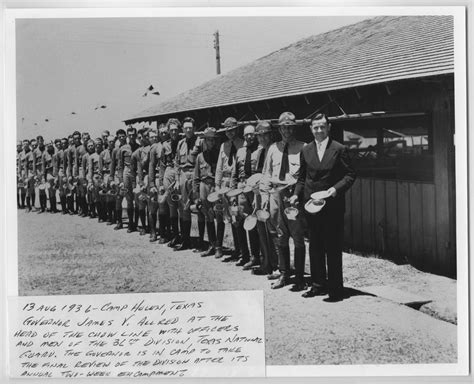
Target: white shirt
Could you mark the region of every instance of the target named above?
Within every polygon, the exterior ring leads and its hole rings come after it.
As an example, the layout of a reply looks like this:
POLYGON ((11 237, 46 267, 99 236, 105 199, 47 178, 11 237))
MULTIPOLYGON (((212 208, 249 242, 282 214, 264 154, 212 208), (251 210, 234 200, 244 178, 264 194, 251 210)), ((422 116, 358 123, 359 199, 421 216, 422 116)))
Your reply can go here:
POLYGON ((319 141, 315 140, 317 149, 318 157, 321 162, 323 157, 328 143, 329 137, 327 137, 321 142, 317 142, 319 141))

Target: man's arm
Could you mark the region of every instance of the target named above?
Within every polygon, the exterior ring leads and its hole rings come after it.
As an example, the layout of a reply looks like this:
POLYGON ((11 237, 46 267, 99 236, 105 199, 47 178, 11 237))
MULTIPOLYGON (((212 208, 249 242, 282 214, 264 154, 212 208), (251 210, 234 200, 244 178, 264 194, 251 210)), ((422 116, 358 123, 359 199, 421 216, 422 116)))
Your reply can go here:
POLYGON ((304 155, 303 150, 301 150, 300 155, 300 162, 299 173, 298 177, 293 196, 299 197, 304 188, 306 178, 307 166, 304 155))
POLYGON ((335 189, 335 193, 333 196, 337 193, 343 193, 349 189, 355 181, 356 177, 356 173, 352 165, 352 162, 347 147, 344 147, 341 151, 339 159, 339 163, 344 175, 333 187, 335 189))
POLYGON ((200 197, 199 196, 199 188, 201 179, 200 174, 200 166, 201 158, 202 157, 198 156, 195 163, 194 171, 193 184, 193 188, 194 196, 200 197))
POLYGON ((215 176, 215 184, 216 188, 220 188, 221 185, 223 172, 222 171, 223 162, 222 157, 223 159, 224 145, 226 143, 222 143, 219 152, 218 159, 216 167, 215 176))

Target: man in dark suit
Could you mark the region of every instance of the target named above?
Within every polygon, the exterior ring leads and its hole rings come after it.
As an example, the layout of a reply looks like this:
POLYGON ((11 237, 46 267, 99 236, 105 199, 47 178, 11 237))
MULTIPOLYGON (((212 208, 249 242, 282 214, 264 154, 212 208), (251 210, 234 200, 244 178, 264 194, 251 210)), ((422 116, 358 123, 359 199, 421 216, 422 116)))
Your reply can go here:
POLYGON ((303 297, 311 297, 328 293, 329 297, 325 301, 339 301, 343 299, 342 251, 345 207, 345 193, 355 181, 355 173, 352 167, 347 148, 338 142, 329 138, 330 126, 326 115, 319 114, 311 121, 311 129, 315 139, 303 148, 300 155, 300 172, 296 188, 290 202, 294 204, 299 200, 303 203, 308 201, 313 193, 323 191, 325 196, 326 204, 321 211, 313 215, 307 214, 310 243, 309 247, 312 284, 311 289, 303 294, 303 297))

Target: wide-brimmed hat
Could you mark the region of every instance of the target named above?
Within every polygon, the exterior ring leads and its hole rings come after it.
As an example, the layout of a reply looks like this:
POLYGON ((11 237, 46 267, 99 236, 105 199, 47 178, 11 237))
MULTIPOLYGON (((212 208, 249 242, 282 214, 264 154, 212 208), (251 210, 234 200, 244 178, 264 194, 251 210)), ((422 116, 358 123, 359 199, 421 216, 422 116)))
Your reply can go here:
POLYGON ((227 197, 231 198, 240 195, 243 191, 243 189, 239 188, 235 188, 230 190, 226 193, 227 197))
POLYGON ((255 214, 251 214, 245 218, 243 226, 246 231, 250 231, 255 228, 256 225, 258 220, 256 215, 255 214))
POLYGON ((324 199, 311 199, 306 202, 306 203, 304 207, 306 211, 310 214, 316 214, 321 211, 324 206, 325 206, 326 202, 324 199))
POLYGON ((216 128, 211 127, 209 127, 205 129, 202 134, 201 137, 205 139, 206 138, 216 138, 218 137, 216 128))
POLYGON ((256 129, 255 134, 258 135, 269 133, 273 132, 272 131, 270 122, 269 122, 265 120, 261 120, 263 121, 259 121, 256 127, 256 129))
POLYGON ((223 132, 232 130, 238 128, 238 126, 239 126, 236 118, 232 117, 228 117, 222 124, 223 128, 218 130, 218 132, 223 132))
POLYGON ((280 115, 278 123, 279 126, 283 126, 296 125, 296 119, 295 115, 291 112, 284 112, 280 115))

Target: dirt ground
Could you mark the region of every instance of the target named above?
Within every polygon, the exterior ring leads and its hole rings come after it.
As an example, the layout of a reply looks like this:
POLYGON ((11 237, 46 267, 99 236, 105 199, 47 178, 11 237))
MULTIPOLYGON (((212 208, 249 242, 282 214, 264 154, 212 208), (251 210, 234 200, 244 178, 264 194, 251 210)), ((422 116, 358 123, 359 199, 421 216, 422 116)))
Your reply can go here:
MULTIPOLYGON (((66 215, 26 213, 21 210, 18 214, 18 269, 20 295, 54 295, 227 290, 260 290, 264 291, 265 311, 266 355, 268 365, 303 364, 346 364, 453 363, 457 361, 456 320, 455 310, 445 314, 436 309, 436 305, 446 308, 445 302, 455 308, 455 294, 447 297, 437 295, 428 283, 430 278, 445 279, 425 274, 409 266, 398 266, 386 260, 344 254, 344 277, 347 294, 351 297, 337 303, 325 303, 322 296, 304 300, 299 293, 290 292, 289 286, 279 290, 271 290, 269 281, 263 276, 256 276, 230 263, 224 263, 212 257, 202 258, 190 251, 174 252, 162 245, 149 243, 148 238, 137 233, 127 234, 125 230, 117 231, 92 219, 66 215), (357 289, 367 286, 388 284, 412 293, 427 295, 433 302, 424 312, 379 297, 367 295, 357 289)), ((455 288, 455 281, 446 278, 445 284, 455 288)))

